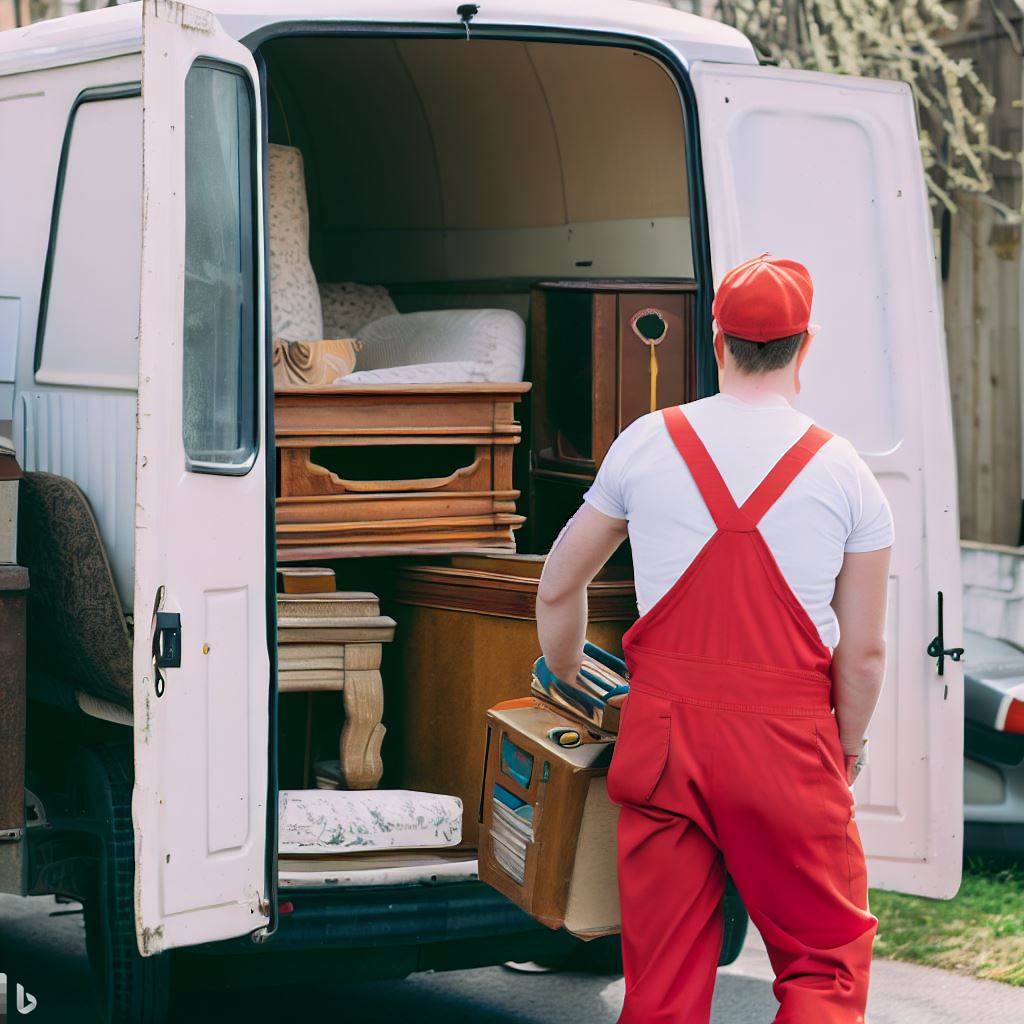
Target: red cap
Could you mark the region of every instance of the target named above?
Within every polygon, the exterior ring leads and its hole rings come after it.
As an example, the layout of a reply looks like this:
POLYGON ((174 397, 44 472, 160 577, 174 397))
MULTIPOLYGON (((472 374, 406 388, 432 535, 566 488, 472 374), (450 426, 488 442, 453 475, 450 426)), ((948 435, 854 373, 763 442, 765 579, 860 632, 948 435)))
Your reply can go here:
POLYGON ((810 320, 813 286, 808 269, 796 261, 776 258, 766 253, 727 271, 716 292, 712 312, 719 327, 724 333, 745 340, 763 343, 807 331, 810 320))

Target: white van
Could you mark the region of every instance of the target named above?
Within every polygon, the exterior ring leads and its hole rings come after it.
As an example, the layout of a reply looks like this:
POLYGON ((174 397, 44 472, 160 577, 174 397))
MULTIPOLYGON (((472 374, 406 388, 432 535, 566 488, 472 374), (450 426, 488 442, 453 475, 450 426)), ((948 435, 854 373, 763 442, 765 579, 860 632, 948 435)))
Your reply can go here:
POLYGON ((657 6, 611 0, 488 0, 456 9, 456 0, 211 0, 206 11, 169 0, 147 0, 0 33, 0 374, 0 422, 9 420, 22 469, 71 479, 89 500, 101 551, 76 548, 89 523, 53 514, 54 555, 80 603, 68 612, 64 640, 82 627, 111 590, 126 616, 67 653, 68 670, 29 671, 28 818, 22 838, 0 843, 0 882, 13 893, 64 893, 86 901, 89 942, 112 1020, 158 1020, 167 999, 168 951, 197 946, 224 965, 268 976, 278 951, 289 969, 388 976, 542 956, 559 940, 478 881, 404 886, 387 875, 358 889, 311 885, 278 898, 278 707, 275 677, 275 460, 266 215, 268 145, 293 146, 305 155, 312 259, 319 280, 386 283, 401 311, 487 304, 527 314, 531 285, 545 279, 690 282, 696 396, 715 391, 709 316, 715 278, 731 266, 766 249, 806 261, 816 280, 815 318, 824 326, 807 369, 801 408, 854 443, 880 479, 895 512, 898 538, 890 582, 888 679, 872 729, 870 765, 857 789, 859 822, 874 886, 935 897, 954 895, 961 872, 963 676, 946 651, 961 637, 955 462, 941 304, 912 94, 904 84, 760 67, 747 39, 726 26, 657 6), (127 652, 128 701, 82 681, 118 649, 127 652), (154 644, 178 643, 181 666, 154 670, 154 644))

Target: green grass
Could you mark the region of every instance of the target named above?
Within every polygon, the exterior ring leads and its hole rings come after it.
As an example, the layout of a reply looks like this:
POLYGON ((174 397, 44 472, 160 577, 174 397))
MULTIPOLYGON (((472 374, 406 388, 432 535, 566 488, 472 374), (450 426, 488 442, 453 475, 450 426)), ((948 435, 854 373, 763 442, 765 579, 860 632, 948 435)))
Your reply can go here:
POLYGON ((880 920, 874 955, 943 968, 1024 987, 1024 863, 1011 864, 994 861, 971 861, 965 865, 961 890, 952 901, 937 901, 873 890, 870 899, 871 910, 880 920))

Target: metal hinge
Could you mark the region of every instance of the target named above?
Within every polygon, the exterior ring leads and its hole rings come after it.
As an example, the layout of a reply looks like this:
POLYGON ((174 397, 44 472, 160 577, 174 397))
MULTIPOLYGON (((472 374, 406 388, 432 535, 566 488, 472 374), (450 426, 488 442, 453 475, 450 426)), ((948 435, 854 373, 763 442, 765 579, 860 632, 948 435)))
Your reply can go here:
MULTIPOLYGON (((949 657, 953 662, 960 662, 964 655, 964 648, 960 647, 946 648, 944 637, 944 603, 943 594, 940 590, 937 594, 937 634, 929 644, 927 648, 928 656, 936 659, 939 677, 944 676, 945 658, 949 657)), ((948 684, 944 688, 944 699, 948 698, 948 684)))

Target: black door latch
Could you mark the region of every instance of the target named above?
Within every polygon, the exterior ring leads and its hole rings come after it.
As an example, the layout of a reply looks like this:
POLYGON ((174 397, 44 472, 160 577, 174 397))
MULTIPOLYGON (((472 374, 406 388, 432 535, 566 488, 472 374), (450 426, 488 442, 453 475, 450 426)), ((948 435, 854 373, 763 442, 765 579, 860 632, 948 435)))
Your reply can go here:
POLYGON ((176 668, 181 666, 181 622, 179 613, 157 612, 156 617, 153 645, 153 657, 158 668, 176 668))
MULTIPOLYGON (((929 643, 926 654, 937 660, 938 675, 943 677, 946 656, 955 662, 960 662, 965 652, 963 647, 945 648, 944 627, 943 593, 939 591, 937 595, 937 636, 929 643)), ((948 693, 948 685, 944 693, 944 700, 948 693)))

